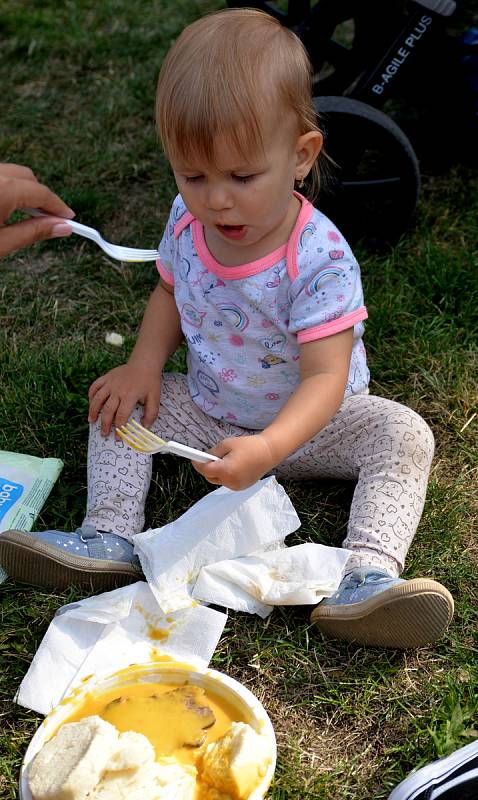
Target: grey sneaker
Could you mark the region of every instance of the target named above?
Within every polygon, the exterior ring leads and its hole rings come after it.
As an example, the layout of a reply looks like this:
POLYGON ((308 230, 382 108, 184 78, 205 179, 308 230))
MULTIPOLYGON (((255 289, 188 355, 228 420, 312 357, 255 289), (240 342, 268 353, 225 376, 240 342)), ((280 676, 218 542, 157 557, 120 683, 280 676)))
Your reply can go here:
POLYGON ((60 589, 64 589, 74 585, 95 589, 107 590, 144 579, 138 558, 134 556, 133 545, 123 538, 113 533, 99 533, 93 525, 85 524, 73 533, 57 531, 33 532, 11 530, 0 533, 0 563, 13 579, 27 583, 60 589))
POLYGON ((446 588, 436 581, 423 578, 407 580, 392 577, 382 570, 374 568, 363 568, 354 571, 345 576, 335 594, 321 602, 312 612, 311 621, 327 636, 361 644, 403 649, 420 647, 438 638, 451 622, 454 608, 453 598, 446 588))

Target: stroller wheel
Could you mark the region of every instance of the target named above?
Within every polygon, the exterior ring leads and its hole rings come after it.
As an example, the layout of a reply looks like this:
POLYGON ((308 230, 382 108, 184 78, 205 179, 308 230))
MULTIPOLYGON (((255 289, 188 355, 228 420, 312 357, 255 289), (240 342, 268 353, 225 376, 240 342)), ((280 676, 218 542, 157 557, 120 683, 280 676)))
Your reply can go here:
POLYGON ((420 173, 418 161, 411 143, 401 129, 384 113, 363 102, 339 96, 324 96, 313 98, 320 125, 324 132, 325 151, 336 164, 319 197, 319 206, 342 230, 351 241, 361 239, 371 244, 392 243, 406 230, 409 225, 417 204, 420 188, 420 173))

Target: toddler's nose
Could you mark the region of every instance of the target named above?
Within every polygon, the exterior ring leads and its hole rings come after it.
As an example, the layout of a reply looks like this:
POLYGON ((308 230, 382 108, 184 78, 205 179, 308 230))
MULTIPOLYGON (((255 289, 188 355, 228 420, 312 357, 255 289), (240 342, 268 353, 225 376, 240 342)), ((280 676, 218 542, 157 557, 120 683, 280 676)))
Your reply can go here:
POLYGON ((228 208, 232 208, 233 204, 233 200, 229 191, 223 186, 217 184, 208 188, 207 201, 207 205, 210 210, 216 211, 220 211, 228 208))

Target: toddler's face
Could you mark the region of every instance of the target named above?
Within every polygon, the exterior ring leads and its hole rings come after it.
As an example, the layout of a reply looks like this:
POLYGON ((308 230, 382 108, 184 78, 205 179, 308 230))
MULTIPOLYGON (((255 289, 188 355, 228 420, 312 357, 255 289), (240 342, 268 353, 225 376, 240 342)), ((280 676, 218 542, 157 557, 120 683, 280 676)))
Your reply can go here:
POLYGON ((229 149, 226 137, 219 137, 215 143, 216 165, 192 163, 188 164, 179 158, 172 161, 172 165, 179 190, 189 210, 205 227, 207 241, 210 248, 225 257, 230 253, 232 262, 239 257, 242 263, 260 258, 286 241, 293 227, 299 206, 293 195, 294 181, 296 177, 298 160, 296 148, 297 136, 291 132, 291 125, 284 124, 270 129, 264 137, 264 152, 246 159, 229 149))

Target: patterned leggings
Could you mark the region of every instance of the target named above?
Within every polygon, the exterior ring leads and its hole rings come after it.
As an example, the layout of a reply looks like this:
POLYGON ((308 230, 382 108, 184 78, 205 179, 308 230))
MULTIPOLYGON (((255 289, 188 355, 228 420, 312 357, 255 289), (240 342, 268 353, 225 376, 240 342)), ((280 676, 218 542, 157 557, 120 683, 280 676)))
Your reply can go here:
MULTIPOLYGON (((347 534, 342 546, 352 551, 346 571, 362 566, 377 566, 394 576, 399 576, 422 513, 434 447, 433 434, 422 418, 412 410, 393 401, 370 395, 355 395, 347 398, 328 425, 273 470, 278 479, 336 478, 357 481, 351 505, 347 534)), ((151 477, 151 458, 135 452, 111 436, 101 437, 99 424, 91 424, 88 457, 88 503, 85 521, 94 524, 98 530, 116 533, 128 539, 144 529, 144 508, 151 477)), ((208 449, 226 437, 250 434, 254 432, 208 416, 191 399, 184 374, 164 373, 162 380, 160 415, 150 429, 165 439, 173 439, 200 449, 208 449)), ((143 409, 139 405, 132 415, 140 421, 143 409)))

